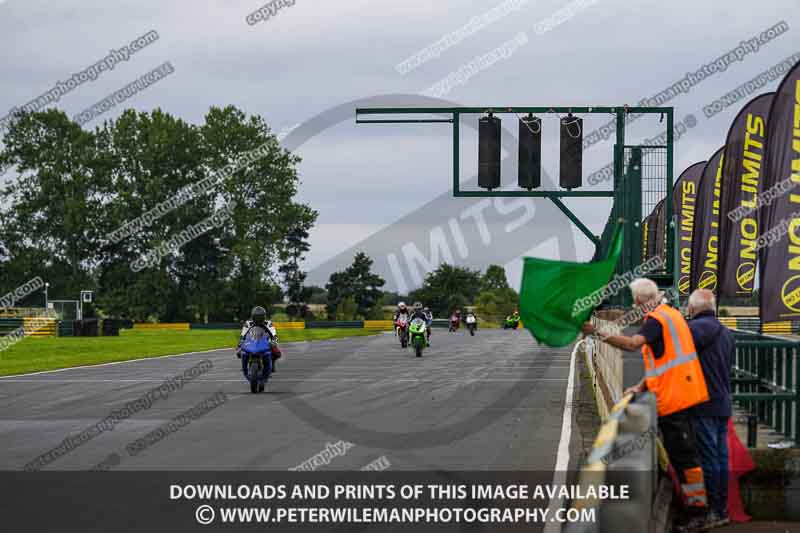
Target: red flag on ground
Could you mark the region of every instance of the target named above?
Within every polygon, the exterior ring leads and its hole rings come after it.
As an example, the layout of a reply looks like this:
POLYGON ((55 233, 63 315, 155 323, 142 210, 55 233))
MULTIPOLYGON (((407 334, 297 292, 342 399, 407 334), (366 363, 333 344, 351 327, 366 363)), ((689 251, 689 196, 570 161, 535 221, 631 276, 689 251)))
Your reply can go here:
POLYGON ((745 513, 740 494, 739 478, 754 469, 755 465, 749 453, 739 439, 734 427, 732 417, 729 417, 727 437, 729 457, 728 507, 728 515, 732 522, 746 522, 752 518, 745 513))

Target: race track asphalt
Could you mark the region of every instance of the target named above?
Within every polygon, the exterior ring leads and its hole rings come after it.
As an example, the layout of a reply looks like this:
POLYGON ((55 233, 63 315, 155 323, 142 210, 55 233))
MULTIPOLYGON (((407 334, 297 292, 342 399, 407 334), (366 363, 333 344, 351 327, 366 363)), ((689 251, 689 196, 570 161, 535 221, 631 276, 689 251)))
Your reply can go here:
MULTIPOLYGON (((479 330, 477 336, 434 330, 433 344, 420 359, 402 348, 390 332, 376 336, 283 345, 285 355, 263 394, 251 394, 232 349, 0 378, 0 470, 17 470, 60 444, 67 437, 92 426, 164 382, 207 359, 214 365, 210 370, 95 436, 45 465, 44 470, 87 470, 116 453, 119 459, 114 470, 284 470, 295 467, 328 449, 327 464, 316 464, 317 470, 356 470, 376 460, 393 470, 553 470, 561 434, 565 392, 570 368, 570 350, 538 346, 526 331, 479 330), (221 392, 226 401, 134 454, 128 445, 164 425, 178 415, 221 392)), ((578 457, 573 452, 570 467, 578 457)))

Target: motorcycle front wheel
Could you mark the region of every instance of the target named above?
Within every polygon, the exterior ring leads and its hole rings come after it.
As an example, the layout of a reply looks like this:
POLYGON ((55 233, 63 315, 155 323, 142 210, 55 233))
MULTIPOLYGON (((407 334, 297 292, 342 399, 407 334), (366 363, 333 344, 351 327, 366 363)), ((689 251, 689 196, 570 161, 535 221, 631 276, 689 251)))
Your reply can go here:
POLYGON ((259 389, 259 383, 258 376, 261 375, 262 370, 261 365, 257 362, 251 362, 249 366, 249 375, 250 389, 253 394, 260 392, 259 389))

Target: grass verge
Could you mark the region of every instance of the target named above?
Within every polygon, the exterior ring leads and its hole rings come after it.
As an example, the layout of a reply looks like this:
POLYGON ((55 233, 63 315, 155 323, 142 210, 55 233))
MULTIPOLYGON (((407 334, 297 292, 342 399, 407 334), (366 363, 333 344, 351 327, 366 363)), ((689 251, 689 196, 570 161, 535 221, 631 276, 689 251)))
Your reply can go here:
MULTIPOLYGON (((46 338, 28 337, 0 353, 0 376, 99 364, 190 352, 235 347, 238 341, 239 330, 206 330, 170 331, 122 330, 119 337, 84 337, 46 338)), ((381 333, 373 330, 355 329, 305 329, 278 331, 280 343, 303 341, 310 341, 371 335, 381 333)))

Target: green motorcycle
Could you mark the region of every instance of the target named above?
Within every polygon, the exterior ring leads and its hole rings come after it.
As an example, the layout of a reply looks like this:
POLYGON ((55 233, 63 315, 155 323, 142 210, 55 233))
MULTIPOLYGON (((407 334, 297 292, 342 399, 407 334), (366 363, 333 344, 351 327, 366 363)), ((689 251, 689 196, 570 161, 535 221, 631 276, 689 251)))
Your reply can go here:
POLYGON ((420 318, 416 318, 411 321, 409 328, 410 336, 410 344, 414 349, 417 357, 421 357, 423 350, 427 343, 426 335, 427 327, 426 322, 420 318))
POLYGON ((505 321, 503 329, 511 329, 515 330, 519 327, 520 318, 518 314, 512 314, 507 317, 505 321))

